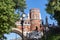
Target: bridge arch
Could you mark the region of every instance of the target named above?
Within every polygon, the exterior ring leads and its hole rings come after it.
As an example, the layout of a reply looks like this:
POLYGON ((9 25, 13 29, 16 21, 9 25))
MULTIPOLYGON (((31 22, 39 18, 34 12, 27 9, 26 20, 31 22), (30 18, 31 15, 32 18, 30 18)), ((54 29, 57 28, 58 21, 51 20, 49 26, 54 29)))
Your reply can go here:
POLYGON ((12 28, 12 32, 17 34, 22 37, 22 31, 17 28, 12 28))
MULTIPOLYGON (((22 30, 21 30, 17 28, 12 28, 12 32, 17 34, 22 37, 22 30)), ((24 39, 26 39, 26 38, 23 34, 24 39)))

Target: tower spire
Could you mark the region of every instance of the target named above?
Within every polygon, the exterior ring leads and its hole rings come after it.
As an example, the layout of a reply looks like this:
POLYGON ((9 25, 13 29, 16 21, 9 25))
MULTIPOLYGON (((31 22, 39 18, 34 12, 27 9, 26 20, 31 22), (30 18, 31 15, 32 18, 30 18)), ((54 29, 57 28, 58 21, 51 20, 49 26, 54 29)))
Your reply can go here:
POLYGON ((46 25, 48 28, 48 18, 47 15, 45 21, 46 19, 46 25))

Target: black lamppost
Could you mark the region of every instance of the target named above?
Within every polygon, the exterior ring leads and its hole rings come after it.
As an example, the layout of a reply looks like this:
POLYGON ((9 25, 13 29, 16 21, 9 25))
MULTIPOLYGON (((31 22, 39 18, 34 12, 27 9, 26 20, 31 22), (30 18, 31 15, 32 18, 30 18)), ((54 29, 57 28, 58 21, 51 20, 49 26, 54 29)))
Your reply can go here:
POLYGON ((24 40, 23 33, 24 29, 23 31, 23 25, 25 16, 26 16, 24 12, 23 12, 21 16, 21 20, 22 32, 22 40, 24 40))

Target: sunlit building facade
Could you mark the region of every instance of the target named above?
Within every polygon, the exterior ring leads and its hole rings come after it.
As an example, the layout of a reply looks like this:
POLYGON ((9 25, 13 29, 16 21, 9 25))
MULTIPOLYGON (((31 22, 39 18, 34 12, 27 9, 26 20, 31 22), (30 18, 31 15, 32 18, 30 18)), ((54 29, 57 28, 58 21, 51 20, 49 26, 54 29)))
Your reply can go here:
MULTIPOLYGON (((39 32, 40 28, 41 20, 41 14, 39 9, 37 8, 32 8, 29 13, 28 15, 24 20, 23 27, 25 32, 26 31, 31 31, 36 29, 37 26, 39 32)), ((21 18, 20 20, 16 22, 16 24, 18 29, 22 29, 21 22, 21 18)))

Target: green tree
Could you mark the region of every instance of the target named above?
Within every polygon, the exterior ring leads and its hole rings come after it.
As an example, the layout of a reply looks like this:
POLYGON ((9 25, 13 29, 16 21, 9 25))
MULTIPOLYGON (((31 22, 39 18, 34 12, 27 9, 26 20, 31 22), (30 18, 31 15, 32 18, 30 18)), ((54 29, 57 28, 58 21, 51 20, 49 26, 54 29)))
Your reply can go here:
POLYGON ((16 5, 15 4, 15 9, 19 9, 19 11, 24 12, 24 10, 26 7, 26 0, 12 0, 14 1, 16 5))
POLYGON ((53 17, 58 23, 59 26, 60 24, 60 0, 50 0, 48 2, 48 4, 46 4, 47 8, 46 6, 46 11, 47 11, 49 15, 50 13, 51 17, 53 17))
MULTIPOLYGON (((59 27, 60 25, 60 0, 48 0, 48 4, 45 5, 47 6, 46 9, 47 13, 51 15, 51 17, 55 19, 58 23, 59 27)), ((52 29, 51 33, 49 33, 47 40, 60 40, 60 34, 56 33, 57 32, 53 33, 55 30, 53 31, 52 29)))
POLYGON ((26 5, 25 0, 0 0, 0 40, 3 38, 7 38, 3 35, 7 33, 7 35, 10 31, 11 32, 12 27, 15 27, 15 22, 18 20, 19 16, 18 15, 20 14, 15 14, 15 10, 18 9, 20 9, 21 12, 24 11, 25 7, 26 9, 26 5))

